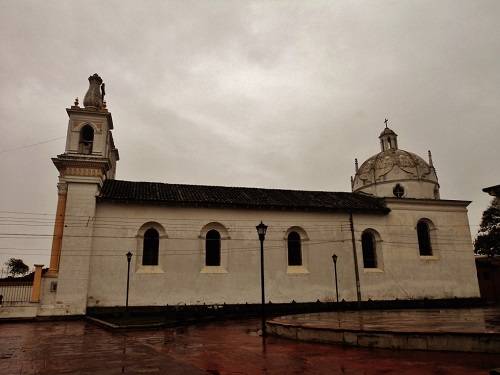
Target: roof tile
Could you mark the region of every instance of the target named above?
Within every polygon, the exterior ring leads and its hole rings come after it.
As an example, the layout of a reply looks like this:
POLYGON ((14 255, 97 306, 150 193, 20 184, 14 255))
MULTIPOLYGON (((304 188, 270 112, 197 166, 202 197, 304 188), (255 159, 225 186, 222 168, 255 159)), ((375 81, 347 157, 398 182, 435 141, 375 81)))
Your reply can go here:
POLYGON ((240 207, 260 209, 272 209, 310 211, 367 211, 375 213, 385 213, 390 212, 383 199, 357 193, 290 190, 238 187, 192 185, 145 182, 138 182, 119 180, 105 180, 98 199, 129 202, 152 202, 169 205, 180 206, 227 207, 240 207))

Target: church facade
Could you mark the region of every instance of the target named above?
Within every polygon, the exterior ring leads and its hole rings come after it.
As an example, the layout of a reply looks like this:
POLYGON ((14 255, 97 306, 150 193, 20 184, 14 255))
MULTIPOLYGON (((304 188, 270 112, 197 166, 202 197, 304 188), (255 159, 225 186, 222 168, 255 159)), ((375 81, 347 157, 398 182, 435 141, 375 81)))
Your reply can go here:
POLYGON ((59 172, 58 203, 49 271, 43 276, 39 315, 65 315, 84 314, 88 306, 125 306, 127 271, 127 252, 131 252, 129 302, 130 306, 154 306, 185 304, 260 303, 260 245, 255 226, 262 221, 268 226, 264 246, 266 301, 291 302, 335 301, 336 293, 332 255, 336 255, 339 299, 347 301, 468 297, 478 297, 479 293, 467 213, 468 201, 446 200, 440 198, 438 178, 430 155, 428 162, 413 153, 398 149, 397 134, 386 126, 379 138, 381 151, 356 168, 356 174, 351 180, 352 192, 305 191, 124 181, 115 179, 118 151, 113 141, 113 121, 105 103, 102 79, 95 74, 89 78, 90 85, 81 108, 77 100, 67 111, 69 119, 65 152, 52 159, 59 172))

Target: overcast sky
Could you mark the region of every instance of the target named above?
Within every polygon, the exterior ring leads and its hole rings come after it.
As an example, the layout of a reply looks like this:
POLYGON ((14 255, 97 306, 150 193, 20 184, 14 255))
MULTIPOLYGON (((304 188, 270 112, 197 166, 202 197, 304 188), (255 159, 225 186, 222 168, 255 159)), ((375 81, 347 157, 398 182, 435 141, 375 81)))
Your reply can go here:
POLYGON ((500 66, 500 1, 254 1, 41 1, 0 0, 0 113, 1 117, 0 158, 0 263, 13 256, 48 265, 51 238, 38 235, 51 235, 57 196, 57 172, 50 159, 64 151, 67 122, 66 110, 78 96, 81 103, 88 86, 87 77, 97 71, 106 83, 106 100, 114 120, 114 139, 120 153, 117 178, 130 180, 339 191, 349 191, 355 156, 361 161, 380 151, 378 137, 387 116, 390 127, 398 133, 399 147, 424 156, 431 148, 441 187, 441 198, 472 200, 469 216, 473 234, 490 199, 481 188, 500 183, 500 66), (23 233, 22 239, 4 238, 13 233, 23 233), (49 140, 53 141, 29 147, 21 147, 49 140))

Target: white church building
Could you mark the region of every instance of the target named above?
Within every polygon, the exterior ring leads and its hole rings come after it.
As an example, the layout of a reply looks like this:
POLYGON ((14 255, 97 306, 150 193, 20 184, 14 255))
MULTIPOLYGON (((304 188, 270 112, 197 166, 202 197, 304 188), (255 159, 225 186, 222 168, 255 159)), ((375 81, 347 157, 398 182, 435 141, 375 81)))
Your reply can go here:
MULTIPOLYGON (((49 271, 43 277, 38 315, 62 315, 85 314, 87 307, 125 306, 127 263, 126 252, 131 251, 129 305, 134 306, 160 306, 168 304, 260 303, 260 245, 255 226, 263 221, 268 227, 264 245, 266 300, 278 303, 294 302, 335 301, 336 295, 332 254, 337 256, 338 288, 339 298, 347 301, 368 300, 466 298, 479 296, 479 292, 467 213, 468 201, 440 199, 438 180, 430 154, 427 161, 412 153, 398 148, 397 134, 386 126, 379 137, 381 151, 356 167, 355 177, 351 178, 352 192, 307 191, 126 181, 114 179, 119 155, 112 136, 113 120, 104 100, 102 81, 97 74, 89 77, 90 86, 81 108, 77 102, 67 110, 69 118, 65 151, 52 159, 59 172, 57 211, 49 271)), ((374 151, 378 145, 374 138, 374 151)))

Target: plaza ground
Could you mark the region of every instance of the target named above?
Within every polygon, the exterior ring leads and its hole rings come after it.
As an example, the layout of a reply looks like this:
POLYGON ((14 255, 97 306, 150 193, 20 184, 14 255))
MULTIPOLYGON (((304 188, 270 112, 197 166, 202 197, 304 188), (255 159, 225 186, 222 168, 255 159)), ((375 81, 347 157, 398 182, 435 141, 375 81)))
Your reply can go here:
POLYGON ((346 343, 351 345, 395 349, 406 349, 437 350, 491 353, 496 353, 500 356, 500 307, 477 307, 475 308, 455 308, 374 310, 340 311, 290 315, 274 318, 268 321, 269 330, 274 334, 279 336, 307 341, 327 343, 346 343))
POLYGON ((300 324, 305 327, 310 326, 316 328, 339 328, 349 330, 358 330, 378 332, 385 332, 389 331, 413 333, 444 333, 442 332, 465 334, 500 334, 500 307, 478 308, 442 309, 405 309, 383 310, 371 310, 326 312, 310 314, 298 314, 274 318, 273 321, 295 324, 300 324))
POLYGON ((345 346, 298 342, 276 337, 267 337, 265 345, 256 332, 259 325, 258 319, 219 322, 173 329, 130 331, 109 331, 85 321, 17 322, 19 323, 0 323, 0 375, 21 374, 238 374, 441 374, 487 374, 489 369, 500 367, 500 356, 491 354, 417 351, 355 348, 345 346))

